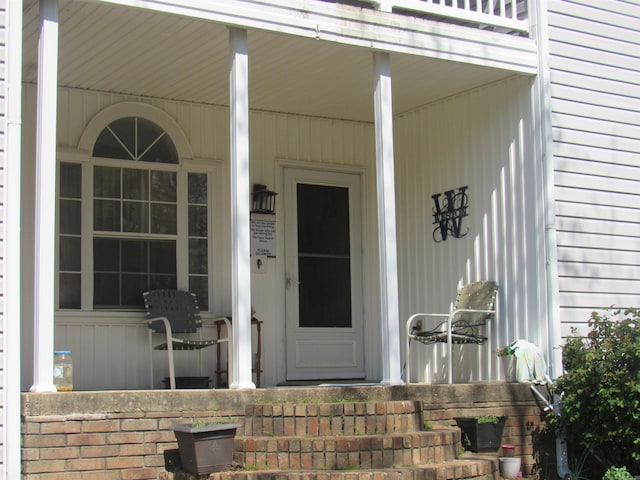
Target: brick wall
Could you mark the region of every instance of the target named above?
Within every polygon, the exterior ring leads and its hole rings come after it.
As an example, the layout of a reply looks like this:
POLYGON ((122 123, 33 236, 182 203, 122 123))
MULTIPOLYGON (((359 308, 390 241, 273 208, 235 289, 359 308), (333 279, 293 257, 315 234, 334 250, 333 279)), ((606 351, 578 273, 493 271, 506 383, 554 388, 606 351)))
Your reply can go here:
MULTIPOLYGON (((164 452, 176 448, 175 437, 169 426, 194 420, 236 421, 243 423, 245 411, 249 405, 305 402, 332 402, 336 399, 356 399, 360 401, 413 400, 422 401, 424 419, 435 425, 452 424, 455 417, 489 415, 508 416, 503 439, 516 446, 516 454, 522 456, 524 474, 538 476, 551 462, 538 437, 542 424, 541 411, 528 385, 499 383, 471 385, 418 385, 391 387, 353 387, 265 389, 235 391, 223 390, 199 390, 128 392, 76 392, 49 394, 23 393, 22 426, 23 478, 29 480, 148 479, 157 478, 165 463, 164 452)), ((296 409, 291 409, 291 415, 296 416, 296 409)), ((237 436, 245 434, 242 427, 237 436)))

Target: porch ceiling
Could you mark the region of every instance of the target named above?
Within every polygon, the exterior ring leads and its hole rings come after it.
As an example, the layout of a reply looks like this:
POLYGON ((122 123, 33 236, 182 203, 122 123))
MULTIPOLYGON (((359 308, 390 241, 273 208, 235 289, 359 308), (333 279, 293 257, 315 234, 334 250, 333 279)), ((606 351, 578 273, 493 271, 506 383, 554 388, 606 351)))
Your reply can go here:
MULTIPOLYGON (((229 105, 229 32, 225 25, 206 21, 95 2, 59 0, 59 86, 221 105, 229 105)), ((372 55, 369 49, 269 32, 249 30, 249 93, 251 109, 373 122, 373 105, 372 55)), ((401 54, 392 54, 393 107, 396 115, 445 97, 513 75, 504 70, 401 54)), ((38 0, 25 0, 24 5, 24 46, 23 81, 30 83, 37 82, 38 0)))

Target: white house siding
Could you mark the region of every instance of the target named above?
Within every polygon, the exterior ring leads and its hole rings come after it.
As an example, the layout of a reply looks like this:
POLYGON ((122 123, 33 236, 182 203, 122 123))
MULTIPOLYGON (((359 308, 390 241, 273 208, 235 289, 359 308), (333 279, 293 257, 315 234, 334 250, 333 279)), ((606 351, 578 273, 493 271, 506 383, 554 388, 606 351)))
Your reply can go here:
MULTIPOLYGON (((214 106, 69 89, 59 89, 58 142, 59 159, 77 158, 77 145, 83 130, 92 117, 109 105, 125 101, 151 104, 169 115, 182 129, 189 141, 195 161, 204 162, 214 166, 214 227, 212 232, 215 255, 212 277, 214 314, 227 314, 231 313, 229 209, 229 116, 227 108, 214 106)), ((304 117, 264 112, 252 112, 250 120, 251 152, 251 182, 265 184, 277 191, 282 191, 281 166, 290 164, 352 170, 363 174, 363 204, 375 205, 375 147, 372 124, 304 117)), ((74 387, 79 389, 146 388, 148 384, 147 328, 141 324, 142 314, 120 314, 69 312, 56 312, 55 348, 68 348, 73 351, 74 369, 74 387)), ((284 379, 284 280, 284 254, 281 206, 277 201, 277 257, 268 259, 267 272, 252 276, 252 302, 259 318, 263 320, 264 384, 273 384, 284 379)), ((365 316, 368 325, 379 325, 376 272, 377 235, 374 210, 366 208, 363 217, 364 238, 365 316)), ((33 85, 24 85, 24 159, 34 158, 34 147, 35 89, 33 85)), ((23 351, 23 388, 29 388, 32 347, 25 343, 23 351)), ((29 205, 33 192, 32 180, 25 180, 24 193, 25 211, 32 211, 29 205)), ((376 328, 371 328, 366 341, 370 350, 378 347, 379 339, 376 328)), ((24 162, 23 179, 34 179, 33 162, 24 162)), ((369 362, 367 375, 373 378, 380 375, 375 362, 369 362)), ((214 349, 205 349, 203 361, 207 366, 213 362, 214 349)), ((25 318, 32 318, 30 297, 23 300, 25 318)), ((156 378, 164 375, 163 362, 156 361, 156 378)), ((33 234, 27 218, 23 230, 27 238, 33 234)), ((177 358, 177 375, 193 375, 193 371, 180 373, 181 364, 177 358)), ((27 278, 24 296, 33 290, 27 286, 32 279, 27 278)), ((25 265, 24 272, 32 272, 32 265, 25 265)), ((32 338, 27 331, 24 338, 32 338)))
POLYGON ((6 362, 5 347, 7 340, 5 333, 5 323, 6 319, 4 302, 5 294, 5 274, 6 270, 5 253, 6 198, 5 179, 6 161, 5 146, 7 127, 5 106, 6 102, 7 83, 6 72, 6 60, 7 56, 6 47, 7 34, 6 15, 6 0, 1 0, 0 5, 0 125, 0 243, 0 479, 6 478, 6 454, 5 450, 7 407, 7 387, 5 379, 6 362))
POLYGON ((618 307, 640 307, 640 136, 640 53, 640 3, 608 0, 551 1, 549 7, 550 62, 556 198, 560 307, 563 335, 569 334, 572 326, 584 331, 591 312, 614 305, 618 307))
MULTIPOLYGON (((548 352, 548 327, 545 311, 544 267, 541 234, 543 228, 540 160, 532 157, 532 134, 530 93, 532 78, 515 78, 448 99, 396 120, 396 166, 398 190, 398 229, 401 317, 405 319, 414 312, 448 312, 458 286, 476 280, 490 279, 499 282, 499 311, 497 317, 488 327, 489 342, 482 346, 471 345, 454 349, 454 382, 490 380, 502 375, 494 350, 520 338, 529 340, 548 352), (432 195, 468 185, 468 216, 463 221, 466 236, 437 243, 432 238, 433 204, 432 195)), ((412 348, 414 362, 411 369, 413 380, 446 382, 446 360, 444 346, 418 346, 412 348)))

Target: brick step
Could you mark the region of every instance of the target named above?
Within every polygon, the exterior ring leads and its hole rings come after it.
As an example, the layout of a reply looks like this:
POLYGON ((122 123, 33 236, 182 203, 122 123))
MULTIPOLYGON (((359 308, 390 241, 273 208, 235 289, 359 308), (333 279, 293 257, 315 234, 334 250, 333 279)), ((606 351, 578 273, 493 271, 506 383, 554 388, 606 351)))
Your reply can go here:
MULTIPOLYGON (((459 459, 436 464, 409 466, 403 466, 381 469, 371 469, 355 467, 345 470, 250 470, 238 468, 234 470, 211 473, 207 480, 464 480, 498 480, 500 477, 497 457, 495 455, 463 454, 459 459)), ((159 480, 202 480, 208 477, 200 477, 179 471, 173 473, 164 471, 159 476, 159 480)))
POLYGON ((308 438, 295 436, 278 438, 268 437, 237 437, 234 441, 234 461, 246 468, 287 469, 348 469, 353 467, 372 468, 389 468, 395 465, 417 465, 455 460, 461 448, 461 437, 460 430, 455 428, 419 432, 349 436, 344 435, 308 438))
POLYGON ((245 410, 244 436, 305 436, 310 437, 334 435, 361 435, 417 432, 423 430, 422 401, 354 402, 343 402, 338 401, 330 403, 297 403, 248 405, 245 410))

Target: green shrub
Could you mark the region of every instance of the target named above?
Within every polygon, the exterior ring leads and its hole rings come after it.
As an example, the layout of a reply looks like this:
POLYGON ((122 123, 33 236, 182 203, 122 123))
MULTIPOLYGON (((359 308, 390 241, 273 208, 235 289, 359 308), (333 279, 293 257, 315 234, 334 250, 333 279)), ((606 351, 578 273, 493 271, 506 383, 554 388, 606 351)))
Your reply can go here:
POLYGON ((632 309, 622 312, 609 310, 602 314, 593 312, 589 324, 590 330, 586 337, 578 336, 574 329, 563 348, 563 360, 565 372, 555 383, 554 389, 562 395, 562 414, 549 419, 548 424, 555 433, 564 434, 567 440, 570 455, 587 447, 592 454, 592 462, 600 464, 600 476, 610 465, 625 465, 633 473, 640 473, 640 325, 640 314, 638 309, 632 309))
POLYGON ((610 467, 605 473, 602 480, 634 480, 634 477, 627 471, 626 467, 610 467))
POLYGON ((496 425, 500 422, 500 418, 496 416, 480 416, 475 418, 478 424, 492 424, 496 425))

